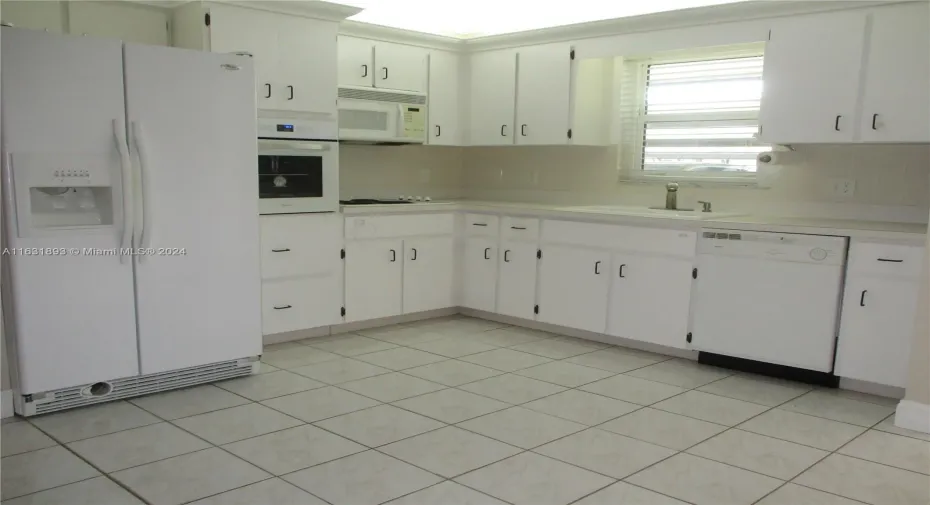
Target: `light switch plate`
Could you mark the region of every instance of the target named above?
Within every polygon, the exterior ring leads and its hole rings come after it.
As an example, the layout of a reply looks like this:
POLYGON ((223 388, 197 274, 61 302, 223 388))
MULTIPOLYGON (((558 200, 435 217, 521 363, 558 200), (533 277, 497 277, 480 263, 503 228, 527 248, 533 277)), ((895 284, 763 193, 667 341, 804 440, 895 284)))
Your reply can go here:
POLYGON ((856 179, 834 178, 830 180, 831 189, 831 193, 834 197, 841 198, 850 198, 854 196, 856 187, 856 179))

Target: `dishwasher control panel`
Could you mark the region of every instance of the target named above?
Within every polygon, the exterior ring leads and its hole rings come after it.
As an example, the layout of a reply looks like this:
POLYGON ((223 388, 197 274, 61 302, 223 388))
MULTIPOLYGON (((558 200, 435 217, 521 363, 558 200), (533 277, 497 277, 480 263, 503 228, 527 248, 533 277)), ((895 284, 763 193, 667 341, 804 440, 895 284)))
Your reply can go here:
POLYGON ((831 265, 844 265, 846 257, 847 237, 734 230, 703 229, 698 240, 698 253, 753 258, 770 260, 831 265))

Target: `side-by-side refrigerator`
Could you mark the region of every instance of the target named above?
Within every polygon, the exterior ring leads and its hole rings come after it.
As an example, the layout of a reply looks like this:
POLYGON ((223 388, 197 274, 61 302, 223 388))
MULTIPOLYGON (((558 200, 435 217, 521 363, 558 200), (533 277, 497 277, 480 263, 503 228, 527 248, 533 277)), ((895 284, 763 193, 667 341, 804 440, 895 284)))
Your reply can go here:
POLYGON ((248 374, 257 369, 257 356, 261 354, 260 271, 254 71, 247 57, 129 44, 119 41, 2 27, 2 111, 4 320, 11 358, 15 412, 26 416, 248 374))

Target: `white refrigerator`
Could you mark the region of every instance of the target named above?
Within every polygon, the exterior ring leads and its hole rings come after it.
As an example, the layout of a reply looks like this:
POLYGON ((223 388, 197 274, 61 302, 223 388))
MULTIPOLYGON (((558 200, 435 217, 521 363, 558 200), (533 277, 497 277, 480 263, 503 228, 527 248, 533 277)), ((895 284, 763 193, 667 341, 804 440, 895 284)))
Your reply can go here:
POLYGON ((2 27, 2 109, 3 213, 4 321, 11 359, 15 409, 24 416, 252 373, 261 352, 260 271, 254 71, 247 57, 123 43, 117 40, 62 35, 2 27))

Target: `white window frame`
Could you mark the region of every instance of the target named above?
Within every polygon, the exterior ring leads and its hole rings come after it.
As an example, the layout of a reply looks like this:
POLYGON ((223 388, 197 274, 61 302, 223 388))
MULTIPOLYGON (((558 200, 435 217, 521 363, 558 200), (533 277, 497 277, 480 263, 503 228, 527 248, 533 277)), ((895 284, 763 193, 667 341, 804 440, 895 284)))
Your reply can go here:
MULTIPOLYGON (((636 77, 637 86, 634 96, 636 103, 636 120, 634 124, 636 131, 641 133, 636 143, 632 146, 632 158, 625 156, 626 160, 636 160, 635 166, 620 166, 620 170, 627 180, 638 182, 648 182, 665 183, 669 182, 708 183, 727 185, 756 186, 757 182, 757 172, 733 172, 726 175, 700 175, 696 173, 647 171, 643 169, 642 163, 644 151, 646 121, 645 100, 648 66, 656 64, 679 63, 745 57, 764 56, 764 43, 757 43, 725 48, 708 48, 663 56, 655 56, 636 59, 636 77)), ((743 112, 721 113, 721 117, 732 119, 744 119, 758 121, 759 113, 755 112, 743 112)), ((686 115, 676 115, 674 119, 682 121, 704 119, 700 114, 690 118, 686 115)))

